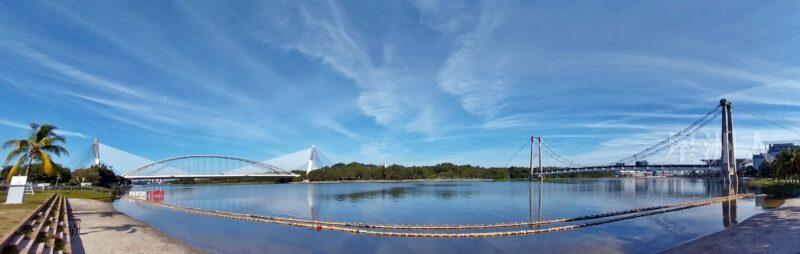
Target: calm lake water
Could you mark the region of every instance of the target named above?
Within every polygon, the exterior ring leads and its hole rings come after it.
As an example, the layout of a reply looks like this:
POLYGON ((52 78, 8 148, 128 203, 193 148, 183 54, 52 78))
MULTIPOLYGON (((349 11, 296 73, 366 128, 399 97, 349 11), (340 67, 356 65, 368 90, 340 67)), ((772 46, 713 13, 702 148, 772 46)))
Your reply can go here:
MULTIPOLYGON (((383 224, 476 224, 527 221, 532 218, 555 219, 696 200, 723 195, 725 189, 722 182, 704 179, 660 178, 615 178, 610 179, 580 179, 544 183, 541 187, 541 214, 538 209, 539 185, 526 182, 422 182, 392 183, 280 184, 220 185, 152 185, 134 187, 134 191, 163 190, 165 203, 222 211, 336 221, 365 222, 383 224)), ((367 236, 327 231, 317 231, 293 227, 258 223, 195 215, 119 200, 114 205, 120 211, 148 223, 179 240, 196 247, 214 253, 444 253, 558 252, 563 253, 607 252, 648 253, 658 252, 702 236, 722 230, 728 225, 762 212, 763 199, 740 199, 736 204, 735 218, 724 216, 721 203, 569 231, 523 236, 488 238, 446 239, 393 238, 367 236)))

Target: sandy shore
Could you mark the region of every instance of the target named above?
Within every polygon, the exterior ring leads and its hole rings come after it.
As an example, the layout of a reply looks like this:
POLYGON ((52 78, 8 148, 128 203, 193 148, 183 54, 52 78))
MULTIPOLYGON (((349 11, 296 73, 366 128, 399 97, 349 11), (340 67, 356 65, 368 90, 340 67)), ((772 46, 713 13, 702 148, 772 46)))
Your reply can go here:
POLYGON ((87 253, 91 254, 98 253, 202 253, 172 238, 144 223, 116 211, 110 203, 92 200, 80 199, 69 199, 75 218, 81 220, 79 237, 75 238, 73 244, 79 250, 75 253, 87 253), (84 248, 80 250, 81 243, 84 248))
POLYGON ((782 206, 752 217, 723 231, 706 236, 669 250, 664 253, 791 253, 800 253, 800 199, 789 199, 782 206))

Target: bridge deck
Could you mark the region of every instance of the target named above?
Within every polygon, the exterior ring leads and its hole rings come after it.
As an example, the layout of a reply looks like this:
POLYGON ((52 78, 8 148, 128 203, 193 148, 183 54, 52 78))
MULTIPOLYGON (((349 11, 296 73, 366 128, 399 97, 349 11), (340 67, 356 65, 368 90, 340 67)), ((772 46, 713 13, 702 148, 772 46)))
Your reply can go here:
POLYGON ((125 176, 126 179, 168 179, 191 178, 232 178, 255 177, 267 177, 284 178, 288 178, 297 177, 297 174, 242 174, 238 175, 161 175, 129 176, 125 176))

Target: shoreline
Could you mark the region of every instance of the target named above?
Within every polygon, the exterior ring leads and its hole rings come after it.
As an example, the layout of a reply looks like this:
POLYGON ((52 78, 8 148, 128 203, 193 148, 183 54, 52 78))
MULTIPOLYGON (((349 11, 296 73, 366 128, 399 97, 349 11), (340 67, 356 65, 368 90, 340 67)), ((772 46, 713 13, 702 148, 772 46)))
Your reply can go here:
POLYGON ((796 253, 800 248, 800 230, 796 230, 800 227, 800 198, 789 199, 781 206, 751 217, 722 231, 707 235, 667 250, 661 253, 796 253))
POLYGON ((166 234, 146 223, 136 219, 116 210, 111 203, 87 199, 69 199, 73 214, 76 220, 80 220, 79 232, 73 239, 73 245, 76 253, 192 253, 205 253, 205 252, 190 246, 166 234))

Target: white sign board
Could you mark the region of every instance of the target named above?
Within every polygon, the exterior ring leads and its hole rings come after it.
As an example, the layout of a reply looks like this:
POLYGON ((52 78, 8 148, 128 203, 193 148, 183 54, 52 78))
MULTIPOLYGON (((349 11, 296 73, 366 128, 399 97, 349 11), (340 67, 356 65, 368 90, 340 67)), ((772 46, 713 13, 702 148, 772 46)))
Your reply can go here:
POLYGON ((11 186, 15 186, 19 185, 23 186, 26 184, 27 180, 27 176, 14 176, 11 181, 9 185, 11 186))
POLYGON ((7 196, 6 204, 22 204, 25 190, 25 185, 27 181, 27 176, 14 176, 11 181, 7 196))

